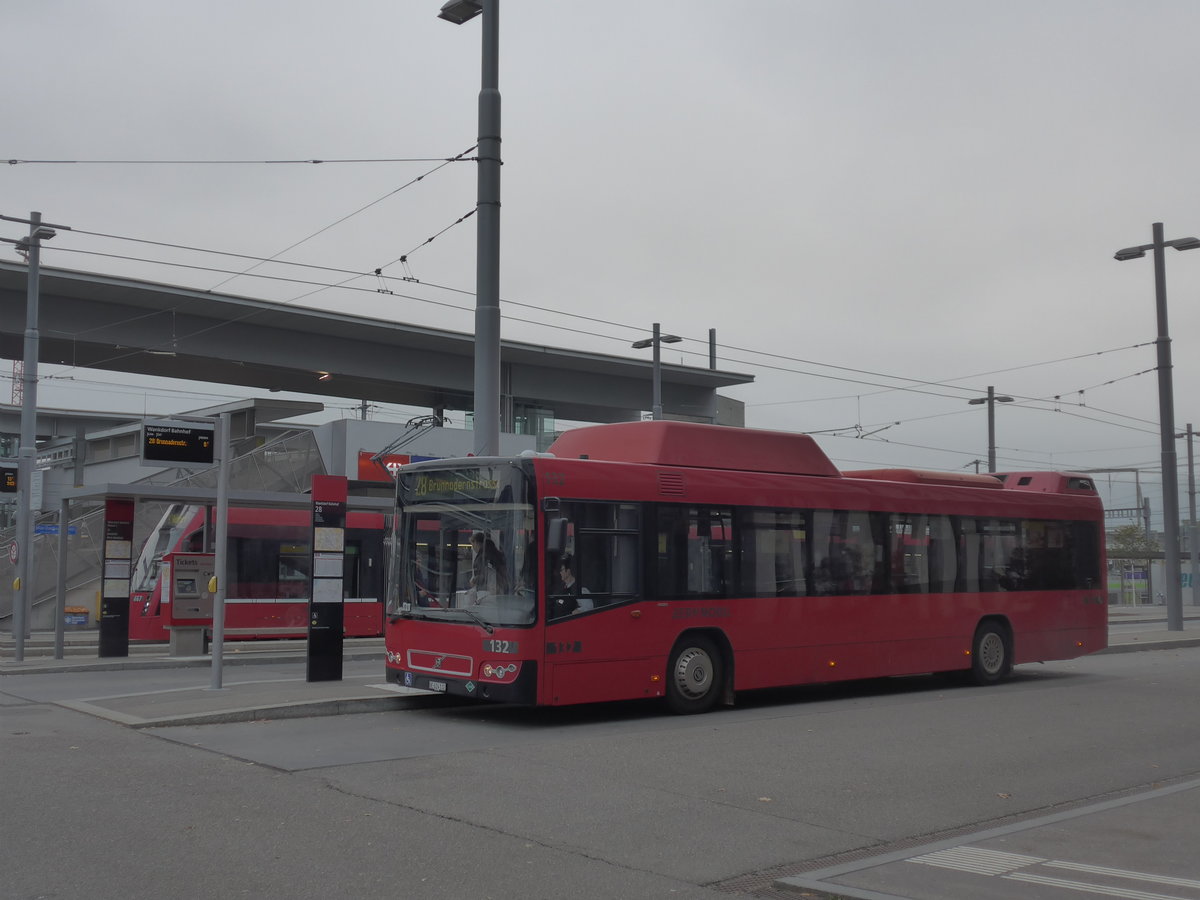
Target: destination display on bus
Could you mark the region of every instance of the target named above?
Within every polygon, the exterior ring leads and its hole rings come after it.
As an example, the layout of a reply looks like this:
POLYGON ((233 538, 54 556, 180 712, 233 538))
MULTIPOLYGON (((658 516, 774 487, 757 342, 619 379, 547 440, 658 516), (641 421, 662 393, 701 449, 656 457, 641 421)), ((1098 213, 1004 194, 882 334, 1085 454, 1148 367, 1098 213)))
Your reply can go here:
POLYGON ((485 468, 476 468, 415 474, 404 482, 408 499, 417 502, 436 500, 450 500, 459 502, 470 499, 485 501, 493 500, 500 482, 490 470, 485 468))

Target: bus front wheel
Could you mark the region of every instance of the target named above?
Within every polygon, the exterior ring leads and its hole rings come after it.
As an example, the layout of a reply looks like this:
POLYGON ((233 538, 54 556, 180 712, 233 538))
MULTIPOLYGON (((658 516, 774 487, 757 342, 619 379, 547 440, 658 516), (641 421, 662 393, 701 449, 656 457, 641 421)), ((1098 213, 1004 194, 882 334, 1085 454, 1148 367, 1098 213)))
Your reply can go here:
POLYGON ((1012 641, 1007 627, 999 622, 990 620, 980 623, 975 634, 972 649, 972 660, 971 677, 977 685, 989 685, 1002 681, 1010 674, 1012 666, 1012 641))
POLYGON ((721 693, 724 678, 722 657, 716 645, 708 638, 701 635, 687 636, 679 642, 671 656, 667 673, 667 701, 671 710, 678 714, 693 714, 707 712, 715 705, 721 693))

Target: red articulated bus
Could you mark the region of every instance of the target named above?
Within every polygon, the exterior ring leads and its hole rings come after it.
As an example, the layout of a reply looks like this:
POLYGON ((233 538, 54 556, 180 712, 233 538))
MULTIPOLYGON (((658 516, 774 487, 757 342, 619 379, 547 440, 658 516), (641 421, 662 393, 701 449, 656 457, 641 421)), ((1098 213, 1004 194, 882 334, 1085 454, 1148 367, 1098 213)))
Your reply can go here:
MULTIPOLYGON (((312 515, 308 510, 230 507, 228 526, 228 563, 230 570, 227 588, 225 634, 228 639, 301 638, 307 635, 311 552, 312 515)), ((205 545, 206 511, 202 506, 176 504, 169 507, 143 548, 134 570, 130 603, 130 640, 164 641, 169 639, 170 606, 163 592, 162 559, 169 552, 200 552, 205 545)), ((383 561, 384 518, 383 514, 348 512, 344 562, 344 627, 346 636, 379 636, 383 629, 383 561)))
POLYGON ((560 436, 547 455, 420 462, 399 471, 385 634, 387 678, 401 685, 487 700, 549 706, 663 696, 676 713, 703 712, 747 689, 958 670, 980 684, 999 682, 1019 663, 1074 658, 1108 646, 1103 509, 1090 477, 1063 473, 953 474, 900 469, 840 472, 808 435, 661 421, 583 427, 560 436))

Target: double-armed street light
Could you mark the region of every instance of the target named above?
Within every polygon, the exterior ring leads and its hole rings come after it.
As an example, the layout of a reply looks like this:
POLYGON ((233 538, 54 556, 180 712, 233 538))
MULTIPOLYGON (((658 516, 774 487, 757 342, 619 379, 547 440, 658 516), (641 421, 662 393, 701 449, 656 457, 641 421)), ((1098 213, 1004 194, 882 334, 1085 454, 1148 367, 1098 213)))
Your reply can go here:
POLYGON ((634 342, 631 346, 635 349, 643 349, 647 347, 653 347, 652 392, 652 418, 660 421, 663 417, 661 397, 661 378, 660 345, 664 343, 676 343, 682 341, 681 337, 671 334, 662 334, 660 330, 660 323, 655 322, 653 326, 652 337, 634 342))
POLYGON ((479 456, 499 455, 500 413, 500 324, 499 285, 501 100, 498 85, 498 0, 447 0, 437 17, 460 25, 482 14, 482 71, 478 107, 478 153, 475 350, 474 357, 474 413, 475 453, 479 456))
POLYGON ((1006 395, 997 396, 993 386, 988 386, 986 397, 972 399, 967 402, 971 405, 987 404, 988 452, 988 473, 996 473, 996 452, 994 403, 1005 403, 1014 402, 1014 398, 1006 395))
POLYGON ((1192 237, 1164 241, 1162 223, 1153 223, 1151 243, 1122 249, 1113 254, 1116 260, 1125 261, 1144 257, 1148 251, 1153 253, 1158 334, 1156 341, 1160 415, 1160 438, 1163 487, 1164 541, 1166 565, 1167 629, 1174 631, 1183 630, 1181 581, 1179 575, 1179 516, 1177 462, 1175 443, 1172 366, 1167 311, 1165 277, 1165 248, 1172 247, 1180 251, 1200 248, 1200 239, 1192 237))

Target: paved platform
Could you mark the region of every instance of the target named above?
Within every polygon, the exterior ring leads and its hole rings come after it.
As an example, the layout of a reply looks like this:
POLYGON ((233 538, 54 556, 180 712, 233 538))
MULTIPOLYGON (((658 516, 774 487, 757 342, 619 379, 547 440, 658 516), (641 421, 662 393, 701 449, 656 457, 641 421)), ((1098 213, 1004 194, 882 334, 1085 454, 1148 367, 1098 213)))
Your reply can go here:
MULTIPOLYGON (((380 711, 456 702, 449 698, 401 688, 385 683, 383 639, 346 639, 342 681, 306 682, 305 641, 226 642, 222 655, 220 689, 214 690, 212 656, 171 657, 165 645, 132 645, 130 657, 99 659, 96 632, 69 632, 63 659, 45 655, 47 645, 53 649, 53 635, 36 634, 27 643, 25 659, 17 663, 13 657, 11 635, 0 639, 0 707, 16 699, 63 694, 52 702, 132 727, 159 727, 380 711), (49 690, 54 678, 34 687, 31 676, 63 676, 60 690, 49 690)), ((1109 653, 1200 646, 1200 609, 1185 608, 1184 631, 1167 631, 1164 607, 1111 607, 1109 653)))
POLYGON ((944 900, 948 897, 985 897, 991 900, 1025 900, 1085 895, 1142 900, 1193 900, 1200 897, 1200 866, 1196 860, 1194 835, 1200 780, 1190 779, 992 828, 964 832, 933 841, 916 843, 823 866, 800 875, 777 879, 775 887, 802 897, 834 897, 858 900, 944 900))

